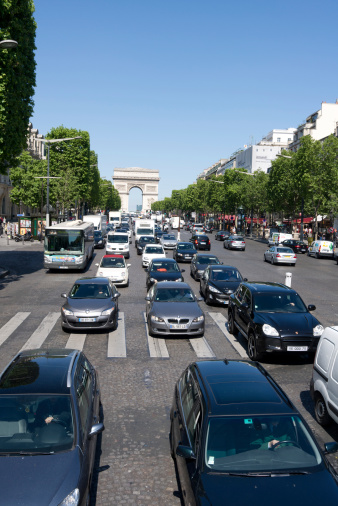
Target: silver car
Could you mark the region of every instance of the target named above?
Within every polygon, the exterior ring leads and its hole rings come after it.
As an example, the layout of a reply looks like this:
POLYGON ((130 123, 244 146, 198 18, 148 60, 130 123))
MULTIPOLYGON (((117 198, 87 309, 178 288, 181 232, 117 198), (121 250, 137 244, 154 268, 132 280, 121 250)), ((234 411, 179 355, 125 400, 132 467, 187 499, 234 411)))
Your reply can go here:
POLYGON ((270 264, 287 263, 291 265, 296 265, 297 257, 293 250, 290 248, 278 246, 271 246, 264 254, 264 261, 266 262, 268 261, 272 263, 270 264))
POLYGON ((161 237, 160 242, 160 243, 164 248, 165 249, 174 249, 176 246, 178 241, 177 240, 176 236, 173 234, 165 234, 161 237))
POLYGON ((231 235, 225 239, 223 243, 223 247, 229 249, 236 249, 244 251, 245 249, 245 241, 244 237, 236 235, 231 235))
POLYGON ((183 282, 158 282, 151 287, 146 298, 146 312, 149 334, 156 336, 182 335, 192 337, 203 336, 205 325, 205 317, 203 312, 199 306, 197 301, 203 299, 198 299, 193 293, 188 284, 183 282))

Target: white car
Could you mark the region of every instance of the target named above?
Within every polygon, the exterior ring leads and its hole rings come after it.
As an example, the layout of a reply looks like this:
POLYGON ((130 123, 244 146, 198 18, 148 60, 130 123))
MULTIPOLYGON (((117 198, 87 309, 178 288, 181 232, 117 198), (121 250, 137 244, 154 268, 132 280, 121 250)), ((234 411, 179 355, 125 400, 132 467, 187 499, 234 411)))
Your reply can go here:
POLYGON ((145 246, 143 251, 142 258, 142 265, 143 267, 147 267, 152 259, 155 258, 165 258, 166 256, 163 246, 159 245, 151 244, 145 246))
POLYGON ((100 277, 100 276, 109 278, 115 285, 120 286, 129 286, 129 276, 128 269, 131 264, 126 264, 125 259, 123 255, 104 255, 101 260, 100 264, 97 263, 95 264, 98 268, 96 275, 96 277, 100 277))

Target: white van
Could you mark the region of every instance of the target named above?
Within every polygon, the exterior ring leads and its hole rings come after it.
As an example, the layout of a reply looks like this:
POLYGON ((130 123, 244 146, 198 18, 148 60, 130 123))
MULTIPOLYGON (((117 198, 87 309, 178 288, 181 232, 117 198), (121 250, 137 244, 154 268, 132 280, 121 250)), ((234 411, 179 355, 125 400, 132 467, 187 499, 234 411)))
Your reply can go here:
POLYGON ((324 257, 329 257, 333 258, 333 253, 334 247, 333 242, 324 240, 316 240, 318 241, 313 241, 311 245, 310 244, 307 251, 307 255, 309 256, 313 255, 317 258, 324 257))
POLYGON ((106 254, 119 254, 123 255, 127 260, 130 256, 129 243, 129 237, 128 233, 123 233, 118 231, 116 232, 112 232, 108 233, 106 245, 106 254))
POLYGON ((281 244, 283 241, 288 240, 292 240, 293 238, 292 234, 277 232, 272 232, 270 235, 268 242, 270 246, 275 245, 281 244))
POLYGON ((333 420, 338 424, 338 325, 331 327, 326 327, 320 338, 318 345, 313 367, 313 372, 310 387, 311 395, 315 405, 315 414, 317 422, 324 426, 329 424, 333 420))

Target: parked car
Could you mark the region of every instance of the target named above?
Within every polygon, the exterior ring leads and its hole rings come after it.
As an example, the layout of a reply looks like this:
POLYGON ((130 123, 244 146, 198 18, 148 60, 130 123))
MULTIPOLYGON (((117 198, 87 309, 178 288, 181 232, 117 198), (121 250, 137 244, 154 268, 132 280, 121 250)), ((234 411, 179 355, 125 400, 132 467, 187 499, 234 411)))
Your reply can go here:
POLYGON ((333 421, 338 423, 338 384, 337 380, 338 360, 338 326, 326 327, 320 338, 318 345, 314 362, 310 387, 311 396, 314 402, 315 416, 318 423, 323 426, 329 425, 333 421))
POLYGON ((204 333, 205 317, 203 312, 199 306, 197 301, 203 299, 197 299, 187 283, 179 282, 158 282, 151 287, 146 298, 146 314, 149 334, 166 336, 171 335, 181 335, 192 337, 202 336, 204 333))
POLYGON ((264 254, 264 261, 273 264, 287 263, 287 264, 295 266, 296 265, 297 257, 293 250, 291 248, 279 246, 271 246, 264 254))
POLYGON ((143 267, 147 267, 152 259, 157 258, 166 258, 166 254, 163 247, 159 244, 146 244, 143 251, 142 258, 142 265, 143 267))
POLYGON ((0 402, 1 410, 0 431, 1 477, 2 475, 1 503, 5 505, 83 505, 90 503, 90 488, 95 459, 97 436, 105 429, 100 419, 100 387, 97 372, 83 353, 75 349, 47 349, 32 349, 19 352, 2 373, 0 379, 0 402))
POLYGON ((243 236, 235 235, 230 235, 229 237, 225 238, 223 243, 223 247, 229 249, 235 249, 244 251, 245 249, 245 240, 243 236))
POLYGON ((315 353, 319 339, 324 329, 320 323, 310 312, 317 308, 313 305, 306 306, 296 291, 280 283, 256 282, 245 281, 241 283, 235 293, 230 296, 228 308, 228 327, 230 333, 235 335, 240 331, 248 341, 248 355, 251 360, 259 360, 265 352, 300 352, 315 353))
POLYGON ((199 280, 203 274, 208 265, 213 264, 220 265, 221 263, 216 255, 197 253, 193 257, 190 268, 190 274, 195 280, 199 280))
POLYGON ((215 235, 215 240, 218 240, 223 241, 228 237, 230 236, 230 232, 222 230, 219 230, 215 235))
POLYGON ((310 256, 314 256, 318 259, 321 257, 326 257, 333 258, 333 254, 334 246, 333 242, 324 240, 316 240, 318 241, 314 241, 308 246, 307 255, 310 256))
POLYGON ((173 234, 163 234, 163 235, 160 240, 160 244, 165 248, 163 249, 174 249, 176 246, 178 241, 177 240, 176 236, 173 234))
POLYGON ((128 269, 131 264, 126 264, 125 259, 123 255, 104 255, 102 258, 100 263, 95 264, 98 268, 96 275, 96 277, 105 277, 109 279, 114 285, 119 286, 129 286, 129 276, 128 269))
POLYGON ((137 244, 137 254, 140 255, 143 253, 144 248, 146 244, 157 244, 157 241, 155 237, 153 236, 140 236, 139 240, 137 244))
POLYGON ((103 249, 104 248, 106 243, 106 239, 104 238, 102 232, 100 231, 96 231, 95 229, 94 234, 94 248, 99 248, 103 249))
POLYGON ((177 282, 184 281, 182 273, 186 270, 180 268, 175 260, 170 258, 165 258, 161 259, 155 259, 151 260, 147 269, 146 270, 147 276, 146 280, 147 292, 153 284, 160 281, 173 281, 177 282))
POLYGON ((117 328, 118 314, 118 298, 120 295, 115 286, 108 278, 100 277, 86 277, 76 280, 68 294, 62 292, 61 296, 67 300, 61 308, 61 322, 62 328, 65 332, 76 329, 87 330, 103 329, 114 330, 117 328))
POLYGON ((229 301, 230 296, 238 287, 243 278, 241 274, 237 268, 232 266, 218 265, 208 265, 200 279, 200 292, 208 305, 215 304, 227 305, 229 301))
POLYGON ((178 242, 173 252, 173 258, 178 262, 191 262, 193 256, 196 252, 196 249, 194 245, 189 242, 178 242))
POLYGON ((302 241, 300 241, 293 239, 289 239, 291 240, 286 240, 281 243, 283 246, 291 248, 295 253, 300 253, 305 254, 307 251, 308 247, 309 246, 302 241))
MULTIPOLYGON (((320 448, 305 420, 286 394, 267 371, 258 363, 225 359, 196 361, 187 367, 176 383, 170 413, 170 452, 176 463, 184 505, 205 505, 222 506, 226 504, 252 504, 266 506, 270 504, 281 505, 320 504, 325 493, 325 504, 336 505, 338 498, 337 474, 320 448)), ((338 442, 325 443, 325 453, 332 453, 338 450, 338 442)))
POLYGON ((201 249, 210 251, 211 247, 210 239, 205 235, 203 234, 195 234, 188 240, 193 243, 196 249, 197 250, 201 250, 201 249))

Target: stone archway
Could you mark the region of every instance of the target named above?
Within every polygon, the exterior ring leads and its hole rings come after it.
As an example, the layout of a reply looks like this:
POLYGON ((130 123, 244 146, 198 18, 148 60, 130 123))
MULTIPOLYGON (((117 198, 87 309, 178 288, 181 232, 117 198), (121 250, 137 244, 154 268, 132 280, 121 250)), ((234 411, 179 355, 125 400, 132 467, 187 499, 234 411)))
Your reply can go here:
POLYGON ((158 170, 147 169, 135 167, 129 168, 115 168, 113 176, 114 186, 118 190, 121 200, 121 212, 128 212, 129 204, 129 193, 132 188, 137 187, 142 191, 142 212, 145 212, 150 209, 152 203, 158 200, 158 184, 160 180, 158 170))

